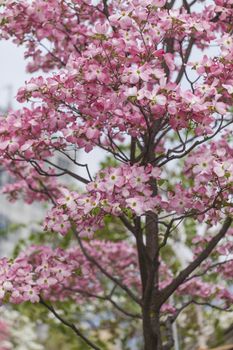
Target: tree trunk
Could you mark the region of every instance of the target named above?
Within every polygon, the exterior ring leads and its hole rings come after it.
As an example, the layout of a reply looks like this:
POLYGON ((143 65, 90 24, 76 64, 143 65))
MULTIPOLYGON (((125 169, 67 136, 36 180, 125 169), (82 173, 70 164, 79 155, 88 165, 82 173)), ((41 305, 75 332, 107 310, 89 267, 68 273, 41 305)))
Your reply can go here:
POLYGON ((154 316, 144 310, 143 311, 143 325, 144 345, 144 350, 162 350, 161 336, 160 329, 159 319, 159 315, 154 316))
MULTIPOLYGON (((146 212, 145 229, 145 244, 141 238, 143 248, 138 249, 139 261, 139 265, 142 260, 139 253, 144 250, 143 260, 144 264, 140 266, 140 270, 142 279, 142 287, 143 291, 142 306, 143 330, 144 342, 144 350, 162 350, 162 344, 159 314, 160 316, 159 291, 159 235, 158 218, 157 214, 152 211, 146 212)), ((161 121, 157 120, 154 124, 151 132, 146 143, 148 144, 148 149, 145 160, 145 163, 149 164, 153 161, 154 153, 154 138, 159 127, 161 121)), ((152 196, 156 196, 158 192, 156 179, 150 179, 149 183, 153 192, 152 196)))
MULTIPOLYGON (((143 329, 145 346, 145 350, 162 350, 162 344, 160 328, 160 321, 159 317, 160 313, 159 298, 159 254, 158 223, 158 219, 156 213, 149 212, 146 218, 146 246, 147 262, 146 266, 147 270, 147 278, 146 285, 144 289, 143 298, 143 329)), ((156 193, 157 189, 155 183, 153 187, 154 193, 156 193)))

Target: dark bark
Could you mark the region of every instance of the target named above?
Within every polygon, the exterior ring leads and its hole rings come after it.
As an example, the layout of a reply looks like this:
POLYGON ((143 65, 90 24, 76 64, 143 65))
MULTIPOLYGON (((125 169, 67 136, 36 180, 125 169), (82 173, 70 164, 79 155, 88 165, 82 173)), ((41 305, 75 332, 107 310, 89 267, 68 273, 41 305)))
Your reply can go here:
MULTIPOLYGON (((162 344, 159 318, 160 308, 158 301, 159 289, 158 291, 159 275, 159 239, 158 216, 153 212, 149 212, 146 214, 145 229, 145 245, 142 240, 137 243, 138 247, 139 261, 142 278, 142 287, 143 291, 142 304, 143 328, 145 350, 162 350, 162 344), (140 253, 143 252, 143 255, 140 253)), ((150 164, 154 156, 154 140, 159 129, 161 120, 157 120, 154 124, 149 136, 146 147, 147 147, 146 157, 143 159, 150 164)), ((157 184, 155 179, 151 179, 150 184, 154 196, 157 196, 157 184)))
MULTIPOLYGON (((146 219, 146 251, 148 259, 147 260, 147 278, 146 283, 144 287, 143 300, 143 326, 145 346, 145 350, 153 350, 151 349, 162 350, 162 344, 160 326, 159 316, 160 312, 160 307, 158 303, 159 289, 158 291, 159 275, 159 257, 158 253, 159 243, 158 233, 159 235, 158 225, 158 221, 156 213, 148 212, 146 219)), ((155 182, 152 186, 154 191, 154 195, 156 195, 157 191, 155 182)))

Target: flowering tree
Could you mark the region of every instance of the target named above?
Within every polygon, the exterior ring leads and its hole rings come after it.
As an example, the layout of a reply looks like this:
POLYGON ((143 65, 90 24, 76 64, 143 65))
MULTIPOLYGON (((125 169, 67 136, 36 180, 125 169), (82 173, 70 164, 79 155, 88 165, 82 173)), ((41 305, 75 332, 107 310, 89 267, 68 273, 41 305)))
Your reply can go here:
POLYGON ((44 71, 48 75, 34 77, 18 90, 18 102, 32 102, 30 106, 1 117, 0 128, 0 146, 1 162, 16 180, 3 190, 14 201, 21 195, 29 204, 35 201, 51 201, 52 207, 44 221, 44 230, 63 236, 71 233, 78 243, 64 250, 41 246, 31 246, 13 261, 2 259, 0 274, 0 297, 2 302, 21 303, 25 301, 40 302, 93 349, 101 349, 88 335, 81 332, 79 326, 62 317, 51 304, 57 301, 73 300, 77 304, 101 299, 111 304, 124 315, 140 322, 146 350, 170 350, 174 344, 172 325, 183 310, 193 304, 205 305, 220 310, 230 310, 233 296, 229 288, 232 277, 233 260, 230 255, 233 245, 231 224, 232 220, 233 147, 232 142, 233 51, 232 0, 216 0, 211 3, 184 0, 178 3, 174 0, 103 0, 99 1, 83 0, 18 1, 5 0, 1 14, 1 38, 12 39, 18 45, 24 45, 26 58, 31 58, 28 68, 29 72, 44 71), (76 151, 91 152, 96 147, 115 158, 114 166, 106 167, 91 175, 88 165, 77 162, 76 151), (117 243, 101 239, 99 233, 112 218, 117 221, 125 230, 117 243), (183 251, 176 251, 176 241, 181 238, 189 248, 191 258, 176 264, 183 251), (71 189, 58 179, 64 176, 86 185, 84 190, 71 189), (59 153, 76 166, 76 170, 57 165, 53 158, 59 153), (134 305, 135 313, 120 304, 115 293, 134 305), (80 173, 80 167, 86 170, 86 176, 80 173))
POLYGON ((30 319, 25 316, 22 317, 17 311, 9 310, 5 308, 1 308, 0 329, 0 349, 3 350, 42 350, 44 349, 43 345, 39 344, 35 330, 34 325, 30 323, 30 319), (24 334, 24 337, 21 335, 24 334))

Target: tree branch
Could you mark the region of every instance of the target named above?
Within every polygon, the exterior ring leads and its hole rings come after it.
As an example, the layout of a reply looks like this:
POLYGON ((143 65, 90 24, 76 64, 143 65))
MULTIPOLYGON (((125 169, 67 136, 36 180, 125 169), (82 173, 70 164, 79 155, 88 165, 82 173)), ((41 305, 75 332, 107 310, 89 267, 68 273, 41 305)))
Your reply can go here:
POLYGON ((110 16, 108 7, 107 0, 103 0, 103 12, 105 15, 107 19, 109 16, 110 16))
POLYGON ((126 286, 119 280, 110 274, 87 252, 78 234, 74 228, 73 230, 74 234, 78 242, 83 253, 87 260, 94 264, 105 276, 111 280, 118 286, 126 292, 131 298, 133 300, 138 304, 141 305, 141 302, 139 298, 126 286))
POLYGON ((40 299, 40 303, 46 307, 58 320, 66 326, 73 330, 76 334, 79 337, 94 350, 102 350, 92 342, 86 337, 85 337, 79 329, 72 323, 66 320, 58 314, 56 310, 52 306, 48 304, 41 298, 40 299))
POLYGON ((198 146, 209 141, 214 138, 217 134, 228 126, 233 123, 233 119, 226 123, 227 124, 222 125, 223 119, 222 117, 221 120, 220 124, 215 132, 209 136, 202 139, 193 143, 184 153, 177 155, 173 155, 170 157, 169 158, 169 153, 173 152, 173 150, 168 150, 167 154, 154 159, 151 163, 155 164, 160 167, 164 165, 170 161, 176 159, 180 159, 187 155, 188 154, 198 146), (165 160, 160 163, 159 162, 159 161, 164 158, 166 158, 165 160))
POLYGON ((219 242, 225 235, 231 225, 232 221, 232 218, 228 217, 227 217, 222 227, 217 235, 213 237, 209 243, 206 247, 193 262, 180 272, 178 276, 166 287, 160 291, 160 305, 162 305, 170 296, 186 279, 211 253, 216 246, 219 242))
POLYGON ((231 308, 230 310, 226 305, 226 307, 222 307, 212 304, 208 302, 201 302, 194 300, 190 301, 194 304, 202 306, 206 306, 210 307, 219 311, 230 312, 232 312, 231 308))
MULTIPOLYGON (((76 289, 70 288, 65 288, 67 289, 81 294, 87 297, 92 298, 98 299, 102 301, 107 301, 111 303, 116 309, 125 315, 132 318, 136 318, 140 319, 142 318, 140 314, 133 314, 127 311, 117 304, 111 297, 113 293, 112 291, 107 295, 103 295, 103 296, 95 294, 90 292, 75 288, 76 289)), ((116 288, 116 285, 115 286, 116 288)))
POLYGON ((185 66, 188 61, 189 58, 192 50, 192 48, 194 44, 194 38, 190 38, 190 40, 188 44, 188 46, 186 50, 185 56, 183 57, 182 55, 182 65, 180 70, 176 79, 176 84, 178 84, 180 83, 182 78, 185 71, 185 66))
POLYGON ((228 259, 230 260, 226 260, 224 261, 218 262, 209 266, 201 272, 191 276, 184 281, 187 282, 192 279, 204 276, 207 273, 211 270, 212 270, 222 265, 224 265, 228 263, 229 262, 233 262, 233 259, 228 259))
POLYGON ((66 174, 71 176, 81 182, 85 184, 87 184, 91 181, 86 179, 81 176, 74 173, 69 170, 63 168, 55 164, 47 159, 44 159, 43 161, 51 165, 60 170, 64 171, 66 174))

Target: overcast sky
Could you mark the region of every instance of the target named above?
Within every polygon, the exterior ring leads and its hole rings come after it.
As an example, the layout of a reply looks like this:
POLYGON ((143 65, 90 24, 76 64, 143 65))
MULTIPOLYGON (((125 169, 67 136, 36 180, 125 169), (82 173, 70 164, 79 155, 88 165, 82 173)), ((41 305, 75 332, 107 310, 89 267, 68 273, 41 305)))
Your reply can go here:
POLYGON ((14 103, 14 107, 16 107, 16 103, 14 101, 14 97, 16 94, 17 90, 20 86, 24 85, 25 79, 26 81, 29 77, 28 73, 27 75, 25 69, 26 64, 24 60, 23 49, 22 47, 18 47, 14 44, 9 41, 0 41, 0 85, 0 106, 5 107, 8 101, 9 95, 9 87, 12 87, 12 100, 14 103))

